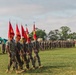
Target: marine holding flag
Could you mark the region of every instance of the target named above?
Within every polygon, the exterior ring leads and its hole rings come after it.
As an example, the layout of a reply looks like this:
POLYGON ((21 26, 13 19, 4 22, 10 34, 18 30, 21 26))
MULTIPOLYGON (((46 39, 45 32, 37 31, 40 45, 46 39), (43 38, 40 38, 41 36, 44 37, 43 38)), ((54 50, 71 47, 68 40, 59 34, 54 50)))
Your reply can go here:
POLYGON ((27 37, 26 32, 21 24, 22 37, 22 45, 21 56, 24 63, 25 65, 26 63, 26 68, 29 69, 29 64, 27 60, 27 52, 26 54, 27 50, 27 43, 26 45, 27 37))
POLYGON ((33 26, 33 40, 34 38, 33 47, 35 55, 34 58, 34 63, 36 63, 36 57, 38 60, 39 69, 41 66, 42 68, 40 58, 38 52, 39 54, 39 42, 37 41, 37 37, 35 29, 35 23, 33 26))
POLYGON ((35 65, 34 60, 32 54, 32 46, 33 48, 31 41, 31 37, 29 37, 29 35, 28 28, 26 26, 26 30, 27 40, 27 57, 28 61, 27 59, 28 63, 30 63, 30 59, 31 60, 33 68, 34 69, 35 69, 35 65))
POLYGON ((22 48, 22 46, 20 42, 21 36, 17 23, 16 26, 16 37, 15 41, 16 45, 16 57, 19 68, 19 69, 23 69, 23 63, 20 57, 20 52, 22 48))
POLYGON ((14 33, 11 23, 9 21, 9 25, 8 36, 8 40, 6 44, 6 48, 8 55, 10 59, 9 60, 8 68, 6 72, 10 72, 11 65, 13 65, 13 69, 16 69, 16 73, 18 73, 18 69, 16 60, 16 56, 15 43, 14 39, 13 39, 15 34, 14 33))

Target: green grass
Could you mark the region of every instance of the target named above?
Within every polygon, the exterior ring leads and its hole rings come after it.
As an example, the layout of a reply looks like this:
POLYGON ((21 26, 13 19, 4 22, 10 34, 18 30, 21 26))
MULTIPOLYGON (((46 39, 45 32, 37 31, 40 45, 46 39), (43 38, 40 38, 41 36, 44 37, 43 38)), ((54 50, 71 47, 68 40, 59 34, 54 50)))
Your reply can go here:
MULTIPOLYGON (((60 48, 51 50, 44 51, 40 51, 39 56, 40 54, 41 60, 41 64, 42 62, 43 67, 39 69, 39 68, 34 70, 30 70, 20 74, 18 75, 76 75, 76 48, 61 48, 59 49, 60 48)), ((0 75, 17 75, 15 72, 11 73, 5 73, 5 72, 7 68, 8 61, 8 57, 7 54, 4 54, 4 55, 0 53, 0 75)))

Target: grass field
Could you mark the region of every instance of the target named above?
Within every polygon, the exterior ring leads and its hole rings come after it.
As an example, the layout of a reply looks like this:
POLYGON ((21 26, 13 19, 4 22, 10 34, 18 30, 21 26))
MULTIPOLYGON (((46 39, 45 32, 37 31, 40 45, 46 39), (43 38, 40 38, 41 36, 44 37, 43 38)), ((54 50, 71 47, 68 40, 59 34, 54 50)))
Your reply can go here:
MULTIPOLYGON (((34 70, 30 70, 20 74, 18 75, 76 75, 76 48, 59 48, 61 49, 56 49, 44 51, 40 51, 39 56, 40 54, 41 60, 41 64, 42 62, 43 67, 39 69, 39 68, 34 70)), ((15 72, 11 73, 5 73, 5 72, 7 68, 8 61, 8 57, 7 54, 4 54, 4 55, 0 53, 0 75, 17 75, 15 72)))

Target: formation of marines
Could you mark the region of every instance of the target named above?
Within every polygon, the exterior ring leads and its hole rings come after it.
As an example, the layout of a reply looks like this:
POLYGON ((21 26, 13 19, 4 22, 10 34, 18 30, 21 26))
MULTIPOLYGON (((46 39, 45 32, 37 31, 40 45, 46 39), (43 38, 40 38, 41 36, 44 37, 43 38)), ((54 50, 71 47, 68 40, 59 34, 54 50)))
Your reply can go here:
MULTIPOLYGON (((57 48, 70 48, 75 47, 75 41, 74 40, 68 41, 60 40, 56 41, 52 41, 48 40, 50 41, 38 41, 39 43, 39 50, 45 50, 57 48)), ((2 43, 1 48, 3 55, 6 51, 5 47, 6 45, 3 41, 2 43)), ((32 41, 31 44, 32 45, 33 45, 32 41)), ((32 47, 32 46, 31 45, 31 47, 32 47)))
MULTIPOLYGON (((8 38, 8 40, 5 45, 2 41, 2 48, 1 46, 3 55, 5 53, 5 49, 6 51, 7 55, 8 53, 9 61, 6 72, 7 72, 7 73, 11 71, 11 66, 13 71, 14 71, 15 69, 16 73, 20 73, 26 70, 27 69, 28 70, 32 67, 34 69, 43 67, 41 65, 41 63, 39 55, 39 41, 38 43, 37 38, 35 34, 34 33, 35 37, 34 35, 34 40, 35 41, 31 42, 31 37, 29 37, 28 29, 25 30, 27 30, 26 33, 22 25, 21 27, 22 33, 22 39, 21 37, 20 30, 19 32, 18 25, 16 25, 16 35, 14 40, 14 35, 15 35, 14 31, 10 22, 9 23, 8 38), (33 52, 34 55, 32 55, 33 52), (31 67, 30 65, 31 62, 31 67)), ((35 30, 35 27, 34 28, 35 30)))
POLYGON ((42 67, 41 64, 40 58, 38 52, 39 54, 39 42, 37 40, 32 43, 33 42, 27 43, 25 38, 22 38, 22 40, 20 43, 20 37, 18 36, 16 36, 15 41, 13 38, 12 33, 6 44, 6 50, 10 59, 9 58, 8 68, 7 66, 7 71, 5 72, 10 72, 10 69, 13 64, 13 70, 16 70, 16 74, 17 73, 24 71, 23 69, 27 69, 27 70, 31 68, 31 67, 29 66, 30 60, 32 64, 32 68, 35 69, 36 67, 40 67, 38 68, 42 67), (34 56, 32 56, 32 50, 34 52, 34 56), (38 63, 38 65, 35 64, 38 63), (37 61, 39 62, 36 62, 37 61), (27 66, 24 66, 25 65, 27 66))
POLYGON ((35 30, 35 26, 34 29, 34 41, 31 41, 31 37, 29 37, 30 41, 29 43, 29 39, 27 42, 28 36, 27 34, 27 40, 25 37, 23 33, 25 32, 22 33, 24 37, 21 38, 21 36, 19 32, 18 27, 16 27, 16 36, 14 40, 14 32, 10 23, 9 26, 8 41, 7 40, 6 44, 5 46, 3 42, 2 45, 2 51, 3 49, 2 53, 5 53, 5 49, 7 53, 9 58, 9 61, 6 72, 8 72, 6 73, 10 72, 11 66, 14 66, 12 68, 13 72, 15 69, 16 73, 20 73, 24 71, 25 70, 23 69, 28 70, 31 68, 30 63, 31 62, 33 70, 34 69, 38 68, 37 67, 41 68, 42 67, 40 58, 39 54, 39 50, 46 50, 56 48, 66 48, 75 47, 75 42, 73 41, 38 41, 36 35, 35 30), (35 53, 34 54, 34 55, 31 54, 35 53))
POLYGON ((52 41, 48 40, 50 41, 43 41, 39 42, 39 49, 41 50, 45 50, 57 48, 70 48, 75 47, 75 41, 73 40, 70 41, 66 40, 68 41, 60 40, 52 41))
POLYGON ((42 68, 40 58, 38 52, 39 54, 39 50, 44 50, 56 48, 66 48, 75 47, 75 41, 43 41, 45 42, 41 41, 43 42, 36 41, 38 40, 28 43, 27 43, 25 38, 22 38, 20 42, 20 40, 19 36, 16 36, 15 41, 11 35, 10 37, 6 44, 6 50, 10 58, 9 65, 8 63, 8 68, 7 72, 11 71, 10 70, 11 65, 13 64, 13 70, 17 70, 16 71, 17 74, 19 69, 22 70, 24 69, 22 68, 29 69, 31 68, 29 65, 31 60, 32 67, 34 69, 38 66, 35 64, 39 63, 38 64, 39 69, 41 66, 42 68), (32 52, 34 52, 34 56, 33 57, 32 52), (26 65, 25 67, 23 66, 26 65), (37 61, 39 62, 36 62, 37 61))

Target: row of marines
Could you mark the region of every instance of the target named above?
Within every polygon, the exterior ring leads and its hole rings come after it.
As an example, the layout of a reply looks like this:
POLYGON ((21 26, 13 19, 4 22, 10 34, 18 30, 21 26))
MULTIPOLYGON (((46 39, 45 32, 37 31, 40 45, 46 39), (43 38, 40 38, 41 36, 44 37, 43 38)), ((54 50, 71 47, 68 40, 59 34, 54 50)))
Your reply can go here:
MULTIPOLYGON (((38 41, 39 43, 39 48, 38 46, 39 50, 46 50, 56 48, 68 48, 75 47, 75 41, 73 40, 69 41, 65 41, 60 40, 56 41, 38 41)), ((5 49, 6 43, 5 45, 2 41, 2 44, 1 49, 3 54, 4 54, 6 50, 5 49)), ((31 42, 32 48, 34 46, 33 43, 34 42, 31 42)))
POLYGON ((69 40, 65 41, 60 40, 56 41, 43 41, 39 42, 39 49, 42 50, 46 50, 56 48, 68 48, 75 47, 75 41, 74 40, 68 41, 69 40))
POLYGON ((27 69, 31 68, 30 67, 29 64, 31 60, 33 68, 34 70, 36 67, 36 59, 38 62, 38 67, 40 68, 41 67, 41 63, 40 58, 38 52, 39 54, 39 43, 36 39, 33 43, 33 45, 30 40, 30 43, 27 43, 25 38, 22 38, 22 40, 20 43, 20 38, 18 35, 15 39, 15 41, 11 35, 10 37, 6 43, 6 50, 10 59, 9 60, 8 66, 6 72, 10 72, 10 69, 13 64, 13 70, 16 70, 16 73, 19 73, 21 69, 22 71, 24 67, 23 65, 25 64, 27 69), (32 56, 32 49, 34 52, 34 56, 32 56))

